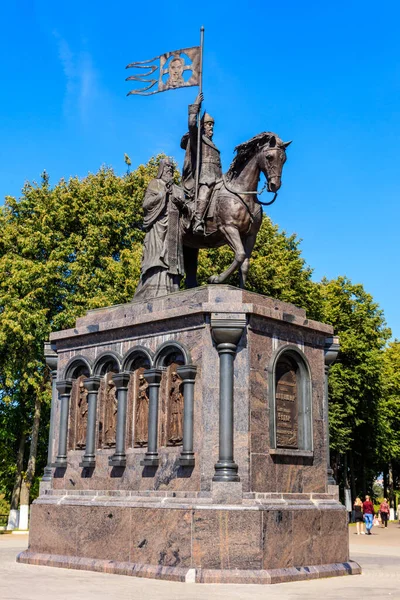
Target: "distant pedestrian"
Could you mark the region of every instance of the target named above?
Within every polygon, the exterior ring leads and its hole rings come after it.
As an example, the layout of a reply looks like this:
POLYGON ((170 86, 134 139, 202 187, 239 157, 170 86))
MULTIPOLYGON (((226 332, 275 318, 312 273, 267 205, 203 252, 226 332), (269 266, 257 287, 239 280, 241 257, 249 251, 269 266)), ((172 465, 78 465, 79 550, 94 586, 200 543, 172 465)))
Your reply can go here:
POLYGON ((362 506, 363 506, 363 504, 361 500, 358 496, 355 500, 353 507, 354 509, 354 515, 357 531, 357 535, 364 534, 362 506))
POLYGON ((366 530, 367 535, 371 535, 371 531, 373 524, 374 511, 374 507, 372 503, 369 495, 367 495, 364 502, 363 503, 363 511, 364 519, 366 530))
POLYGON ((389 520, 390 508, 386 498, 385 497, 383 501, 380 505, 380 510, 379 508, 382 525, 382 527, 387 527, 388 521, 389 520))

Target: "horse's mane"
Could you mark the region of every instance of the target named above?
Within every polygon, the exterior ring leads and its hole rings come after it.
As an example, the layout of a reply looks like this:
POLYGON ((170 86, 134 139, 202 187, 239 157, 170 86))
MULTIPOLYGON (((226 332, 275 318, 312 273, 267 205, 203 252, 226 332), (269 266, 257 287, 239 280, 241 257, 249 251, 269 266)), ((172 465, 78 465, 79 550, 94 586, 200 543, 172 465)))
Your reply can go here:
POLYGON ((237 153, 232 162, 226 175, 228 180, 231 180, 235 175, 239 174, 243 167, 254 155, 258 150, 267 144, 272 137, 276 137, 276 146, 282 145, 282 140, 275 134, 271 132, 262 132, 249 140, 235 147, 234 151, 238 152, 237 153))

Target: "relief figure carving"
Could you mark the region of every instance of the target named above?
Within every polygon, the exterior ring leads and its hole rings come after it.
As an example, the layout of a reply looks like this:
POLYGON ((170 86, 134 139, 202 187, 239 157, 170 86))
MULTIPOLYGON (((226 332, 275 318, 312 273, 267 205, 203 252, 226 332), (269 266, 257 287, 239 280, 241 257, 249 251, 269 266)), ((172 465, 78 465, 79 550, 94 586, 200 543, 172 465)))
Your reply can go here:
POLYGON ((84 386, 84 380, 85 379, 81 378, 78 383, 77 398, 77 416, 76 439, 76 443, 75 445, 77 449, 82 449, 86 447, 87 413, 88 415, 88 392, 84 386))
POLYGON ((148 383, 145 379, 143 373, 140 373, 139 376, 136 408, 135 431, 135 445, 142 447, 148 444, 148 426, 149 406, 148 387, 148 383))
POLYGON ((112 378, 112 373, 108 373, 105 392, 105 408, 104 431, 104 447, 115 447, 116 441, 116 426, 118 405, 117 402, 117 392, 115 384, 112 378))
POLYGON ((171 375, 171 380, 169 393, 168 426, 168 445, 177 445, 182 443, 183 437, 183 411, 184 405, 183 384, 176 371, 173 371, 171 375))

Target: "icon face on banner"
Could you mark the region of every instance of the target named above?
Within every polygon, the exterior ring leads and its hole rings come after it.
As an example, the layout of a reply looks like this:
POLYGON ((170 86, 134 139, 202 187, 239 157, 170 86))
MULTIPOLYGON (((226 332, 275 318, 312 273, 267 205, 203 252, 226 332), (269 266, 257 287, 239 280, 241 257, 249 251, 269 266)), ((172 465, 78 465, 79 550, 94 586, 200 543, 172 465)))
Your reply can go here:
POLYGON ((166 53, 152 59, 145 61, 129 63, 126 68, 138 69, 143 71, 125 78, 128 81, 135 81, 148 84, 144 87, 132 90, 126 95, 151 95, 160 92, 183 87, 190 87, 199 85, 200 79, 200 46, 191 47, 166 53))

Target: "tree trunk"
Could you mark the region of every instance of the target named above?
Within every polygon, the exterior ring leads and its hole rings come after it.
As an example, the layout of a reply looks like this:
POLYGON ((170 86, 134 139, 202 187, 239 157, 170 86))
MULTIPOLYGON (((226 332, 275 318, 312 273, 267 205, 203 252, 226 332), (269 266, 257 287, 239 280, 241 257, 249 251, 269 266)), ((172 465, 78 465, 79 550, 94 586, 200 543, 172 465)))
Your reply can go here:
POLYGON ((383 494, 386 499, 388 496, 388 468, 386 464, 383 471, 383 494))
POLYGON ((40 396, 38 393, 35 398, 34 415, 31 436, 31 440, 27 470, 21 486, 20 505, 20 520, 19 529, 28 529, 28 521, 29 505, 30 491, 35 474, 37 450, 41 409, 41 401, 40 396))
POLYGON ((389 470, 388 468, 389 476, 389 499, 388 497, 390 507, 394 509, 394 500, 393 479, 393 474, 392 461, 389 461, 389 470))
POLYGON ((361 480, 362 488, 362 492, 364 498, 367 493, 366 473, 366 469, 364 457, 362 459, 362 482, 361 480))
POLYGON ((22 479, 22 475, 24 452, 25 446, 26 436, 24 431, 22 431, 20 439, 19 446, 17 454, 16 467, 17 468, 16 472, 14 485, 11 498, 9 518, 8 519, 7 530, 11 530, 18 527, 18 508, 20 500, 20 496, 22 479))
POLYGON ((349 451, 350 471, 350 480, 351 490, 353 503, 355 499, 357 494, 354 473, 354 458, 353 451, 349 451))

